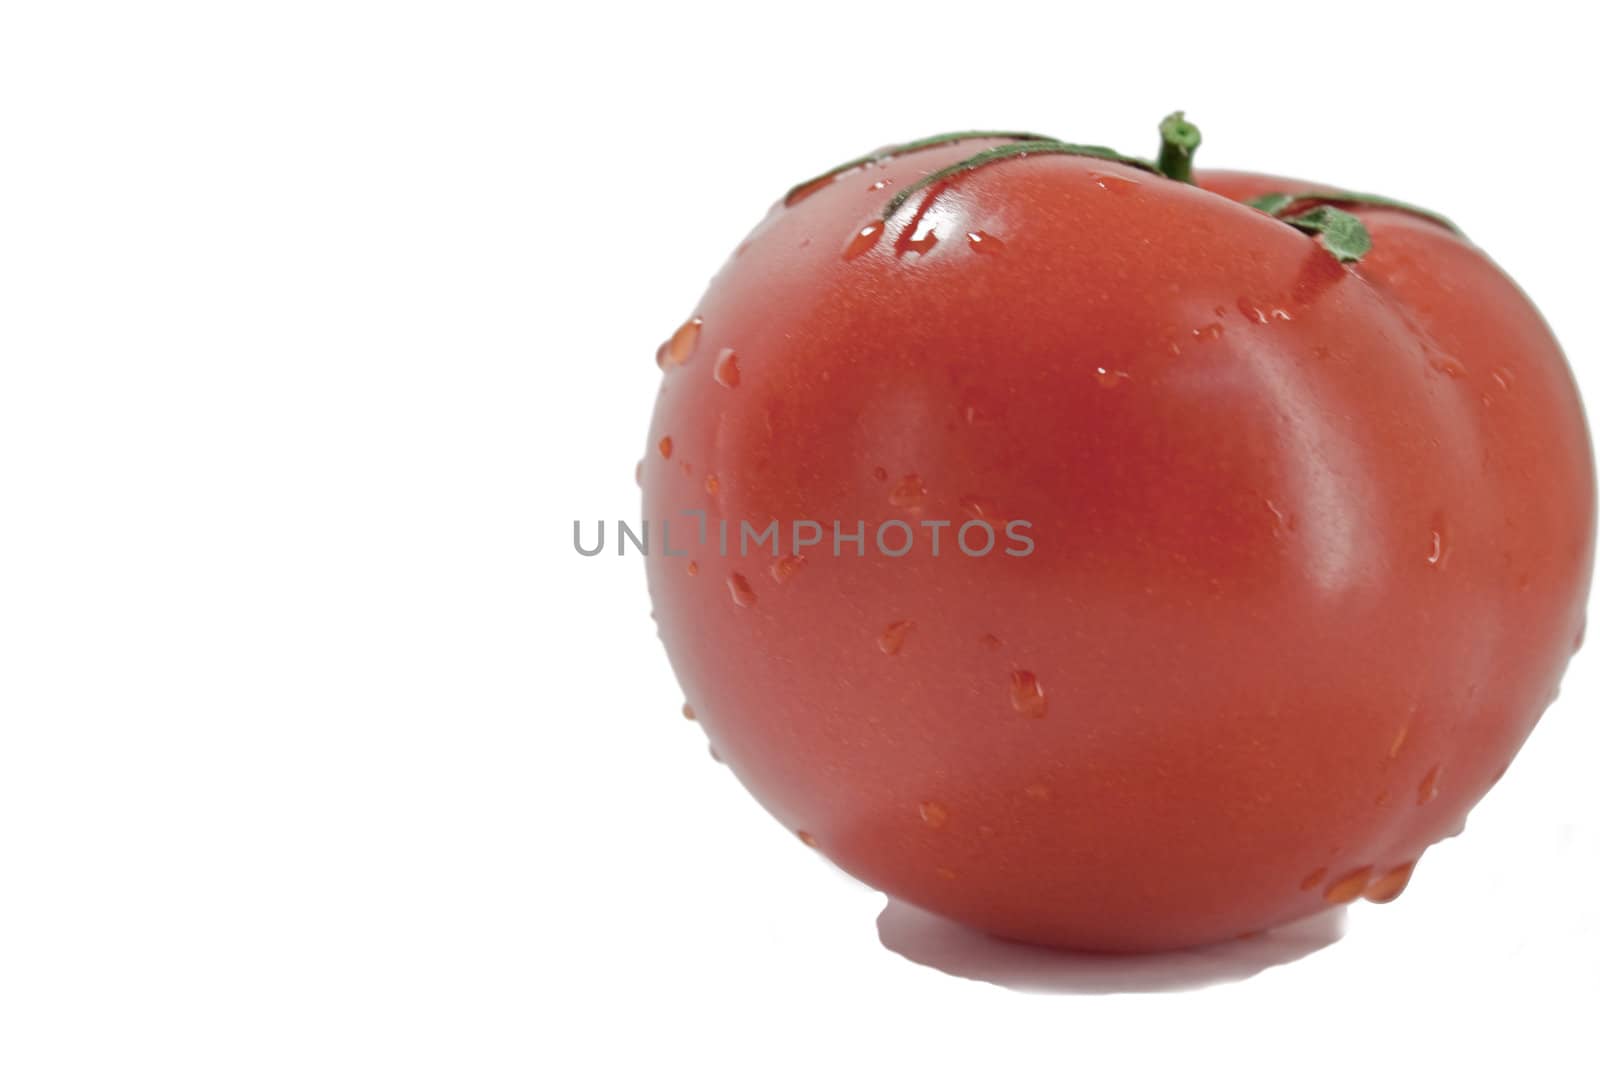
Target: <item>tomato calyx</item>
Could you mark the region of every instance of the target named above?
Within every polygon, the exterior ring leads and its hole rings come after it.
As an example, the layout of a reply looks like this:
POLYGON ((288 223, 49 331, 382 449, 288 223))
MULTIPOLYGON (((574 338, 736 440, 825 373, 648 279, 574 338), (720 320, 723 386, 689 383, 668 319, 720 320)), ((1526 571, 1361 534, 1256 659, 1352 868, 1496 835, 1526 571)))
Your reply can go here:
POLYGON ((927 175, 899 192, 889 200, 882 212, 882 217, 887 221, 913 196, 924 190, 951 180, 961 174, 1007 158, 1054 154, 1074 155, 1102 159, 1136 167, 1157 174, 1161 173, 1157 166, 1149 161, 1123 155, 1103 146, 1074 144, 1051 139, 1036 139, 987 149, 963 160, 927 175))
POLYGON ((938 147, 966 140, 991 139, 1038 142, 1055 140, 1046 135, 1013 131, 960 131, 931 136, 896 145, 892 145, 848 161, 793 186, 785 194, 783 200, 784 206, 791 206, 817 188, 844 173, 923 149, 938 147))
POLYGON ((1310 189, 1297 192, 1272 192, 1244 201, 1248 205, 1287 222, 1298 215, 1298 211, 1313 205, 1338 204, 1382 207, 1402 211, 1422 218, 1441 226, 1455 234, 1462 235, 1461 229, 1445 216, 1410 203, 1379 195, 1336 189, 1310 189))
MULTIPOLYGON (((1101 159, 1134 167, 1176 182, 1193 184, 1193 157, 1202 140, 1199 128, 1186 120, 1183 111, 1175 111, 1160 122, 1161 145, 1155 161, 1125 155, 1105 146, 1072 143, 1045 135, 1015 131, 965 131, 942 134, 891 146, 841 164, 789 189, 782 202, 790 207, 847 172, 920 150, 980 139, 1001 140, 1012 142, 981 150, 966 158, 928 174, 891 196, 880 213, 885 223, 916 195, 942 186, 971 171, 1005 160, 1041 155, 1070 155, 1101 159)), ((1273 192, 1243 202, 1312 237, 1341 264, 1356 263, 1373 247, 1370 233, 1360 218, 1336 205, 1382 207, 1403 211, 1432 222, 1460 235, 1460 229, 1446 217, 1408 203, 1383 196, 1336 189, 1309 189, 1295 192, 1273 192)))

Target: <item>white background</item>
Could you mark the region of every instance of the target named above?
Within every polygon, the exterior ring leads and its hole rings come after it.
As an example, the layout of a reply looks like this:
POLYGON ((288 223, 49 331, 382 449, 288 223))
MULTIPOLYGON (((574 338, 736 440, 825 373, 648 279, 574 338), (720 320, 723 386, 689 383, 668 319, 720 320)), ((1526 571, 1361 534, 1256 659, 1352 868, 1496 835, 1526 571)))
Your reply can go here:
POLYGON ((88 4, 23 1, 0 7, 0 1056, 4 1064, 996 1063, 1461 1062, 1520 1054, 1542 1063, 1593 1063, 1600 963, 1596 654, 1579 656, 1558 703, 1462 837, 1434 848, 1398 904, 1354 908, 1341 940, 1325 924, 1207 953, 1120 962, 999 949, 893 910, 877 925, 884 901, 797 845, 707 755, 652 633, 639 560, 575 555, 570 521, 637 514, 633 479, 657 378, 651 355, 743 233, 789 183, 876 145, 956 128, 1012 126, 1149 153, 1158 117, 1181 106, 1206 130, 1200 164, 1274 170, 1420 201, 1454 217, 1539 301, 1593 400, 1600 392, 1588 187, 1599 170, 1589 36, 1573 6, 1526 3, 1473 16, 1470 5, 1020 4, 485 4, 459 3, 88 4))

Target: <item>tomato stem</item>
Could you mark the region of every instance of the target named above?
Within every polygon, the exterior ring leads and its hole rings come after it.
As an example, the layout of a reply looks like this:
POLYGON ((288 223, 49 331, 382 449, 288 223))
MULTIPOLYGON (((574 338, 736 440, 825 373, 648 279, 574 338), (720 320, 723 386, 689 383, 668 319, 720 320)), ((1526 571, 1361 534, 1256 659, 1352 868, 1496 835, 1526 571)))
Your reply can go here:
POLYGON ((1159 127, 1162 141, 1156 167, 1165 176, 1171 179, 1192 184, 1192 162, 1194 153, 1201 143, 1201 133, 1197 126, 1185 121, 1183 111, 1176 111, 1164 118, 1159 127))

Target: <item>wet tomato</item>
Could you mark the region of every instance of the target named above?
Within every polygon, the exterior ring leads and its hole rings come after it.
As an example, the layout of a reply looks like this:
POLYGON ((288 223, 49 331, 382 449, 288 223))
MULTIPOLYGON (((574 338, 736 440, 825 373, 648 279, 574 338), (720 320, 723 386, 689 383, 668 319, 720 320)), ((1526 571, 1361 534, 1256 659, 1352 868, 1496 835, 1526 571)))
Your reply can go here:
POLYGON ((1458 831, 1547 707, 1580 636, 1595 542, 1594 473, 1585 420, 1567 363, 1536 309, 1482 252, 1436 216, 1282 178, 1187 170, 1193 142, 1169 136, 1160 167, 1024 134, 966 135, 888 150, 795 190, 740 246, 657 358, 665 371, 642 471, 645 515, 657 528, 646 567, 663 639, 688 701, 721 757, 782 824, 863 881, 927 909, 1002 936, 1073 948, 1147 951, 1228 939, 1359 898, 1392 899, 1427 846, 1458 831), (778 537, 740 548, 741 523, 763 532, 776 520, 778 537))

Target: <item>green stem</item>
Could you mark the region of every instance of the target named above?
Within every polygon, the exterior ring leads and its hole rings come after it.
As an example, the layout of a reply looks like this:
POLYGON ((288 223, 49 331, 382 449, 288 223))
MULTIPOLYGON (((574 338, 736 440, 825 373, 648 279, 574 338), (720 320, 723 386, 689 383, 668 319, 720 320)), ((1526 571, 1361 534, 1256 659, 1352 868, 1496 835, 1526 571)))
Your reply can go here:
POLYGON ((1162 142, 1156 165, 1161 174, 1171 179, 1192 184, 1192 162, 1194 153, 1201 143, 1201 134, 1198 128, 1184 119, 1184 112, 1178 111, 1167 116, 1159 125, 1162 142))

